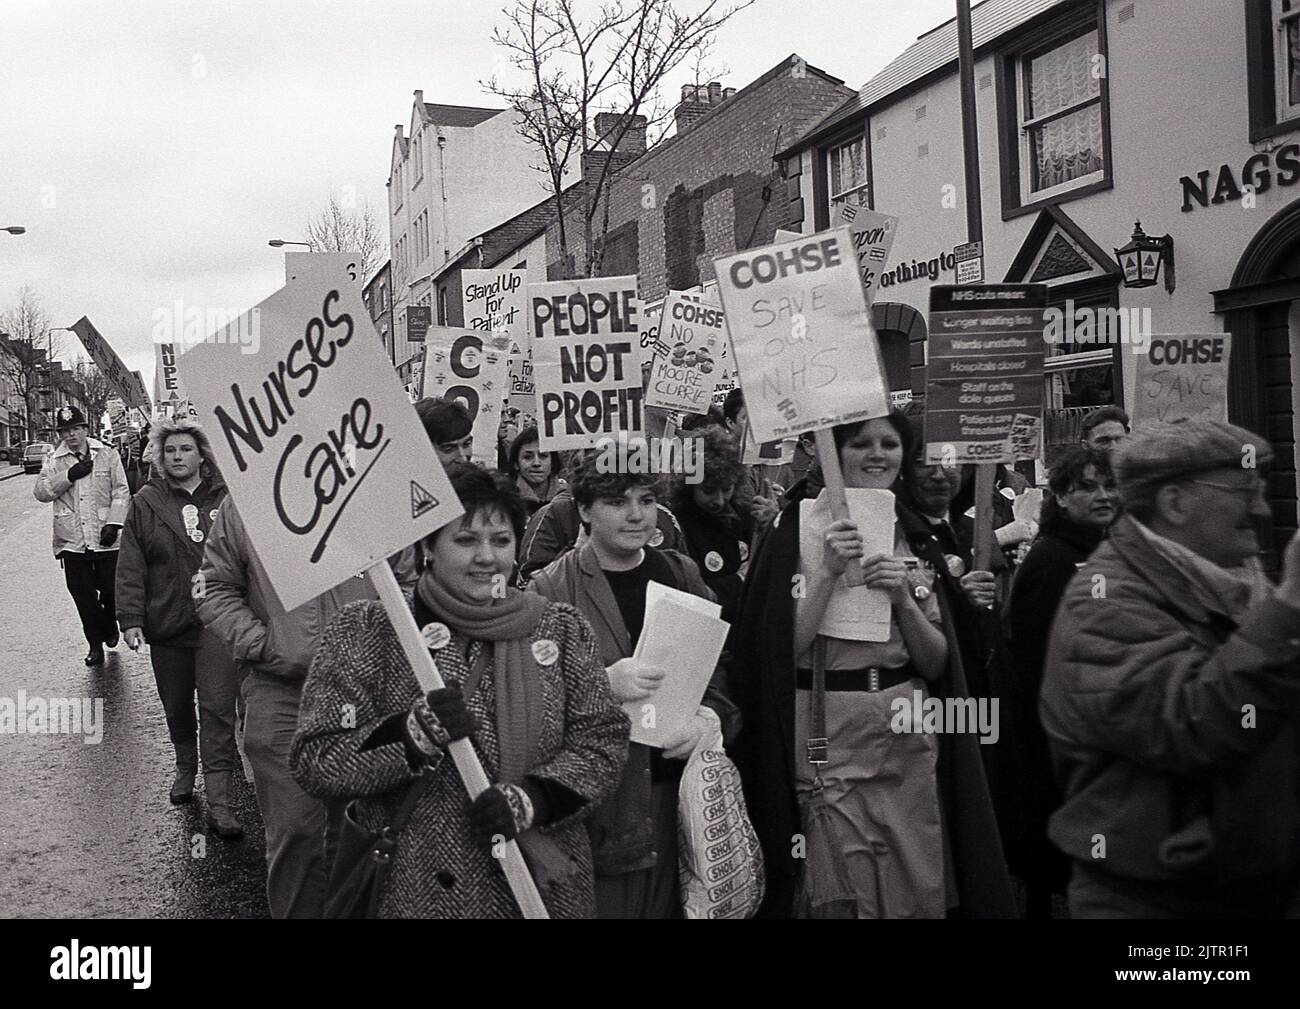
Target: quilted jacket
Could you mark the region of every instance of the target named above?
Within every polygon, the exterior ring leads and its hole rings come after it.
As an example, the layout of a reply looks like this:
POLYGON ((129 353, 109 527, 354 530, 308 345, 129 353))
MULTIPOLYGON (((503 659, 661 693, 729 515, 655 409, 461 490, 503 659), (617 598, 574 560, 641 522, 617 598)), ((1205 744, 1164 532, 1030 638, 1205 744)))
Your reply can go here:
POLYGON ((63 441, 47 458, 33 490, 36 500, 54 505, 53 524, 53 551, 56 556, 65 551, 80 552, 119 549, 120 537, 108 548, 100 546, 100 533, 104 525, 123 525, 130 500, 129 486, 119 455, 114 449, 95 438, 88 438, 88 448, 93 458, 93 471, 80 480, 70 481, 65 474, 78 460, 63 441))

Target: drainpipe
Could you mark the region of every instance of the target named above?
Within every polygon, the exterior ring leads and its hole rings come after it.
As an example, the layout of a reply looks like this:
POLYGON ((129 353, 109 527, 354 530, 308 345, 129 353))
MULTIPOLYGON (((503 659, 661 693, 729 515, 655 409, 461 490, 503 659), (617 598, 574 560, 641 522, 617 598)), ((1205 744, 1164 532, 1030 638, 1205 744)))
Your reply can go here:
POLYGON ((440 189, 442 206, 442 232, 444 251, 444 262, 449 256, 448 202, 445 185, 445 169, 444 152, 446 144, 446 135, 439 134, 437 139, 439 166, 440 189))

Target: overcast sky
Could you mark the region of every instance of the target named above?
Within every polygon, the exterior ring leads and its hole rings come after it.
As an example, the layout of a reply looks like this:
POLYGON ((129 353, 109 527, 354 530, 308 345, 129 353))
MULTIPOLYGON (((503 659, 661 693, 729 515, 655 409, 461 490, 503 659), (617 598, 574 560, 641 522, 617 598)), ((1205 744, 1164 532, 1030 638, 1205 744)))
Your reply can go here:
MULTIPOLYGON (((26 236, 0 235, 0 311, 11 307, 22 284, 33 286, 56 326, 66 326, 86 314, 132 368, 142 370, 152 392, 153 355, 151 336, 155 310, 175 303, 244 311, 283 286, 283 253, 266 246, 269 238, 301 239, 307 218, 335 191, 349 185, 387 222, 386 185, 394 123, 409 124, 414 89, 423 89, 425 101, 495 107, 478 81, 510 72, 490 38, 504 3, 479 0, 288 0, 165 2, 138 0, 0 0, 0 226, 23 225, 26 236)), ((856 89, 921 34, 955 15, 955 0, 759 0, 723 30, 713 62, 726 64, 725 84, 741 88, 793 52, 856 89)), ((69 332, 62 357, 68 360, 81 349, 69 332)), ((669 82, 670 95, 691 78, 685 70, 669 82)))

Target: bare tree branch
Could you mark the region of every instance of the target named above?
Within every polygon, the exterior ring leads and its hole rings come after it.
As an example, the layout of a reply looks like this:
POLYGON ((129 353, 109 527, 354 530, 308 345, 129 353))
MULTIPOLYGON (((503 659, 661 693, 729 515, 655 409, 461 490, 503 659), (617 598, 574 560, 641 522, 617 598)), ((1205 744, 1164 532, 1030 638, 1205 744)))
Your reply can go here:
POLYGON ((0 346, 0 371, 13 393, 22 401, 27 440, 34 440, 39 426, 37 391, 46 384, 50 363, 59 350, 59 339, 50 332, 50 320, 34 290, 25 284, 19 291, 17 304, 0 315, 0 334, 8 334, 0 346))
POLYGON ((491 78, 484 88, 508 103, 517 116, 520 135, 541 153, 543 166, 555 202, 560 259, 566 271, 570 257, 579 276, 593 276, 601 269, 609 223, 609 197, 629 158, 616 158, 638 116, 646 118, 647 139, 662 140, 672 111, 660 93, 665 78, 686 61, 694 58, 697 80, 718 29, 755 0, 706 0, 695 13, 681 13, 672 0, 606 0, 588 17, 578 13, 579 0, 517 0, 503 14, 507 22, 494 31, 494 42, 505 51, 508 62, 528 80, 517 88, 491 78), (563 212, 566 168, 575 155, 581 158, 583 178, 581 221, 583 252, 580 260, 569 248, 575 239, 563 212), (618 116, 607 136, 596 136, 593 119, 598 111, 618 116), (598 165, 592 156, 598 145, 603 156, 598 165))
POLYGON ((363 276, 367 281, 386 256, 384 236, 367 201, 358 209, 347 209, 332 192, 325 206, 306 224, 306 238, 314 251, 358 252, 362 258, 363 276))

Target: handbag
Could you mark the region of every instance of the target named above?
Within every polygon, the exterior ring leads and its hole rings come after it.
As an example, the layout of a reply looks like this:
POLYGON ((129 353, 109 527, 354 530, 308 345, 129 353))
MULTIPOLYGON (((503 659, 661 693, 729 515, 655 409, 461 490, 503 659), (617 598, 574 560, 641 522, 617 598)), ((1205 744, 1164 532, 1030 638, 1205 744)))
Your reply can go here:
MULTIPOLYGON (((417 780, 410 785, 391 822, 379 831, 371 831, 360 824, 356 815, 357 800, 350 801, 344 812, 339 840, 329 878, 327 898, 323 917, 327 919, 362 919, 375 917, 396 847, 398 834, 405 828, 421 797, 433 778, 433 768, 425 767, 417 780)), ((467 699, 472 696, 491 657, 491 648, 484 647, 470 670, 462 689, 467 699)))
POLYGON ((829 762, 825 712, 825 670, 826 640, 819 634, 814 643, 812 690, 806 758, 813 767, 814 780, 812 794, 802 807, 802 827, 805 846, 803 863, 796 889, 793 912, 795 918, 857 918, 858 904, 844 861, 844 847, 836 829, 832 813, 824 796, 820 769, 829 762))
POLYGON ((372 831, 359 824, 356 815, 357 799, 349 802, 343 816, 341 831, 328 885, 329 890, 323 917, 329 919, 362 919, 375 917, 396 846, 398 835, 408 822, 421 796, 434 776, 426 769, 416 781, 410 785, 393 820, 379 831, 372 831))

